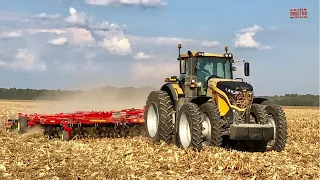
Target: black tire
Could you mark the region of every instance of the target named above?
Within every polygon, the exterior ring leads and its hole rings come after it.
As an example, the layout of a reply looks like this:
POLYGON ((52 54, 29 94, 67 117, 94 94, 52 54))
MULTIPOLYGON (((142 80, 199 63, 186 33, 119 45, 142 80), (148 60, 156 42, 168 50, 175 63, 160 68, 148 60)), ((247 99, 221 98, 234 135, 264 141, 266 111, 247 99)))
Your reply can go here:
POLYGON ((146 110, 144 114, 144 120, 145 118, 144 124, 145 132, 147 137, 151 138, 151 139, 153 143, 160 142, 161 140, 166 142, 167 143, 171 143, 172 141, 174 127, 173 122, 173 110, 170 97, 167 92, 163 91, 152 91, 149 95, 147 100, 146 103, 146 110), (157 121, 158 126, 152 126, 153 121, 157 121), (155 128, 152 130, 156 132, 150 132, 149 129, 155 128))
POLYGON ((17 129, 19 134, 22 134, 26 132, 28 125, 28 123, 26 117, 19 117, 18 122, 17 129))
MULTIPOLYGON (((263 105, 259 104, 252 104, 250 111, 250 114, 255 118, 255 122, 253 123, 262 124, 267 124, 268 122, 267 114, 266 110, 265 110, 263 105)), ((269 141, 265 140, 254 140, 250 141, 247 141, 247 148, 254 150, 252 151, 264 152, 266 151, 267 143, 269 141)))
MULTIPOLYGON (((274 150, 278 152, 280 152, 284 150, 287 140, 288 133, 287 128, 287 122, 285 113, 281 107, 282 106, 274 105, 267 105, 265 108, 266 111, 268 115, 269 116, 271 115, 273 117, 269 117, 267 118, 273 118, 274 120, 275 125, 276 129, 276 136, 274 141, 268 141, 274 144, 271 144, 273 145, 267 146, 267 150, 270 151, 274 150)), ((269 120, 269 122, 271 122, 270 119, 269 120)))
POLYGON ((69 141, 70 139, 69 132, 64 130, 63 130, 61 134, 61 140, 64 141, 69 141))
POLYGON ((252 104, 250 111, 250 114, 254 117, 256 121, 253 123, 263 124, 267 124, 268 122, 268 120, 266 110, 265 110, 263 105, 259 104, 252 104))
POLYGON ((179 110, 176 122, 177 130, 177 146, 181 148, 190 148, 194 150, 199 151, 202 149, 203 136, 202 131, 202 119, 201 112, 199 108, 196 104, 192 103, 188 103, 183 105, 182 106, 180 110, 179 110), (190 143, 186 145, 181 140, 180 134, 184 134, 182 133, 181 132, 182 128, 180 129, 181 120, 181 116, 185 114, 186 115, 186 119, 188 123, 190 132, 190 143))
MULTIPOLYGON (((223 122, 221 118, 220 113, 218 108, 214 102, 207 102, 200 106, 200 111, 209 118, 211 130, 211 136, 210 140, 209 145, 213 146, 220 147, 222 146, 223 136, 222 134, 224 129, 223 128, 223 122)), ((205 115, 203 120, 205 121, 205 115)))

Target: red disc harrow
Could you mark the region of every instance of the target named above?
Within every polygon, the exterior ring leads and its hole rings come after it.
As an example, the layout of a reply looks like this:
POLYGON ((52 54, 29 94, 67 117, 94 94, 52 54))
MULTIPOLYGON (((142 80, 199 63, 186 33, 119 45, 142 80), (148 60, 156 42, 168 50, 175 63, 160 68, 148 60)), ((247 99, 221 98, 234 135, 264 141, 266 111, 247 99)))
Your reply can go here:
POLYGON ((49 138, 60 138, 63 140, 69 140, 77 137, 81 138, 86 137, 100 137, 98 138, 107 137, 111 138, 143 135, 144 133, 143 126, 145 109, 138 109, 133 108, 129 109, 125 109, 118 111, 79 111, 72 113, 43 114, 25 114, 19 113, 18 119, 9 119, 5 124, 7 130, 11 131, 17 129, 19 134, 23 134, 33 127, 39 125, 44 129, 43 134, 49 138))

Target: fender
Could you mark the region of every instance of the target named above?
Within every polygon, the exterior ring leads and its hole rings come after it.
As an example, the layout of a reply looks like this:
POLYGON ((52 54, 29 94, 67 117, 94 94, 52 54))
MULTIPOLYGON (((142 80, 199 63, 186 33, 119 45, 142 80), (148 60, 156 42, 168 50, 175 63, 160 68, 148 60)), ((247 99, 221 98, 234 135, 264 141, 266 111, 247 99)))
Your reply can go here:
POLYGON ((261 104, 265 101, 269 99, 256 97, 254 98, 253 99, 253 103, 257 104, 261 104))
POLYGON ((174 105, 174 109, 175 109, 177 101, 178 101, 179 97, 182 97, 180 96, 184 95, 183 91, 178 84, 172 83, 167 83, 163 85, 160 89, 160 90, 165 91, 169 94, 173 107, 174 105))

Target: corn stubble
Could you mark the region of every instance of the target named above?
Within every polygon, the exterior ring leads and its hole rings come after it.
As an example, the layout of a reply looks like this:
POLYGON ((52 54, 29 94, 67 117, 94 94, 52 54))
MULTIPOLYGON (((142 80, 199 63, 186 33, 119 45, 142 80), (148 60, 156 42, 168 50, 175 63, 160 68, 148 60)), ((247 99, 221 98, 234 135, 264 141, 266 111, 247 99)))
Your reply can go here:
POLYGON ((251 153, 212 147, 207 147, 199 153, 188 150, 184 150, 163 143, 155 145, 149 142, 149 140, 142 137, 138 137, 127 139, 84 139, 65 142, 46 139, 40 132, 29 133, 22 135, 5 132, 3 124, 6 119, 15 118, 18 112, 37 112, 35 105, 42 102, 20 102, 0 101, 0 179, 74 179, 78 177, 82 179, 319 179, 320 175, 319 142, 320 137, 319 130, 319 108, 305 108, 293 109, 285 106, 285 111, 287 115, 289 136, 285 151, 281 152, 251 153))

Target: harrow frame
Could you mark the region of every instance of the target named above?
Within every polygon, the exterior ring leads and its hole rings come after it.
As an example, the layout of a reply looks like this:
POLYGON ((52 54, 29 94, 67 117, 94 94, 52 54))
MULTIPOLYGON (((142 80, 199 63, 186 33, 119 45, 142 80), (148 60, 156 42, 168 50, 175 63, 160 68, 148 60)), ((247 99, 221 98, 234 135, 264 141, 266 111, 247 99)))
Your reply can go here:
POLYGON ((27 129, 39 125, 44 128, 44 135, 50 138, 57 138, 59 137, 63 140, 69 140, 75 136, 84 137, 90 136, 90 132, 94 131, 94 134, 90 137, 122 137, 139 135, 143 135, 144 129, 143 131, 144 116, 145 106, 143 109, 139 109, 133 108, 129 109, 125 109, 118 111, 113 110, 111 111, 78 111, 71 113, 42 114, 35 113, 33 114, 28 114, 18 113, 18 119, 9 119, 5 124, 6 130, 12 131, 17 129, 20 134, 26 133, 27 129))

